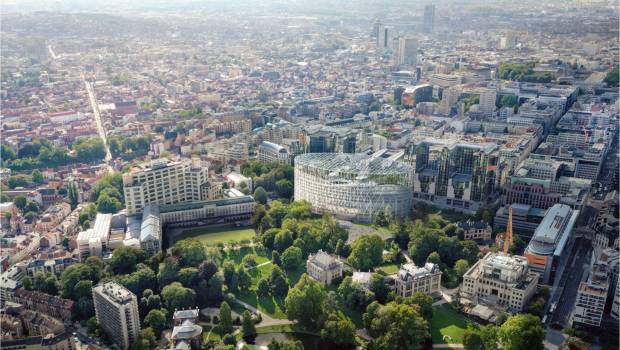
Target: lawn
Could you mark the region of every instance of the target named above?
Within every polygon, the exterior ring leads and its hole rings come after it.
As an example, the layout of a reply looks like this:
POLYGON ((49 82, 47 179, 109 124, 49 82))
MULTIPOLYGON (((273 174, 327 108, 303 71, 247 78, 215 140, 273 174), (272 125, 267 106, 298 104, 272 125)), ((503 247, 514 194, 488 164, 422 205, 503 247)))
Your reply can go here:
POLYGON ((273 264, 267 264, 248 271, 252 278, 252 284, 249 291, 242 291, 236 294, 237 298, 253 306, 263 312, 275 318, 285 319, 286 315, 284 311, 284 298, 277 298, 268 296, 262 297, 258 297, 256 293, 256 289, 258 282, 261 278, 268 278, 274 266, 273 264))
POLYGON ((255 235, 254 228, 247 227, 221 226, 223 227, 214 227, 196 228, 185 230, 176 238, 176 242, 183 239, 193 238, 198 240, 207 245, 216 245, 220 243, 237 242, 244 240, 251 240, 255 235))
POLYGON ((254 247, 250 247, 246 246, 235 249, 226 248, 222 250, 222 261, 218 261, 222 266, 224 262, 230 261, 234 263, 237 267, 241 264, 243 257, 249 254, 254 254, 256 257, 256 263, 257 265, 265 262, 270 261, 270 258, 265 250, 261 249, 257 249, 254 247))
POLYGON ((375 269, 376 272, 381 272, 386 275, 390 275, 395 274, 399 271, 399 265, 395 264, 386 264, 381 266, 380 266, 375 269))
MULTIPOLYGON (((256 289, 258 282, 261 278, 269 278, 274 266, 273 264, 267 264, 247 271, 252 276, 252 283, 249 291, 241 291, 236 294, 237 298, 255 307, 265 313, 274 318, 286 319, 286 315, 284 309, 284 297, 281 298, 268 296, 262 297, 258 297, 256 293, 256 289)), ((305 268, 301 267, 293 271, 285 271, 291 288, 297 283, 303 273, 305 273, 305 268)))
POLYGON ((447 304, 433 306, 433 317, 431 323, 431 335, 433 344, 452 343, 462 344, 463 336, 469 322, 464 316, 453 310, 451 306, 447 304), (450 341, 443 340, 445 335, 451 337, 450 341))

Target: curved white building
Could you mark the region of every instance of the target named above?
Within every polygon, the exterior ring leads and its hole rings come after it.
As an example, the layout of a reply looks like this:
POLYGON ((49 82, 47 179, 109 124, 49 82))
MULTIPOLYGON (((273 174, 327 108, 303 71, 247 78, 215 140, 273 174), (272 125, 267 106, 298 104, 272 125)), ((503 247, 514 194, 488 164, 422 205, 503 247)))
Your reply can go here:
POLYGON ((396 216, 405 216, 410 212, 412 201, 411 183, 412 179, 412 167, 389 158, 381 158, 379 154, 368 155, 361 154, 310 153, 295 157, 295 200, 306 200, 311 203, 315 212, 322 213, 327 212, 341 218, 359 221, 370 222, 374 213, 389 206, 396 216))

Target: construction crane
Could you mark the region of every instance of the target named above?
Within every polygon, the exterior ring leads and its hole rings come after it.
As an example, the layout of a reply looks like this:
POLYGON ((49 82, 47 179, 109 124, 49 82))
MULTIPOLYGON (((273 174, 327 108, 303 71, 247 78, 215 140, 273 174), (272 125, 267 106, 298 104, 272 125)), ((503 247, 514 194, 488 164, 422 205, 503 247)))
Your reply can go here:
POLYGON ((504 235, 503 250, 504 254, 508 254, 509 249, 512 244, 513 238, 512 217, 512 208, 510 205, 509 210, 509 215, 507 225, 507 229, 504 235))

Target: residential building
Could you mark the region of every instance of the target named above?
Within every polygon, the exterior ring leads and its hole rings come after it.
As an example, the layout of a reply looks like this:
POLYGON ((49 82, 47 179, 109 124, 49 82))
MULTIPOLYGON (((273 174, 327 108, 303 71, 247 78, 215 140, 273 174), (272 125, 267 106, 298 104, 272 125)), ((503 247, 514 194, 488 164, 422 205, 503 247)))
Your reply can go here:
POLYGON ((74 301, 69 299, 65 299, 48 294, 36 291, 29 291, 20 287, 19 289, 15 290, 14 294, 10 300, 22 305, 28 309, 42 313, 63 320, 70 320, 72 316, 74 301))
POLYGON ((150 166, 135 168, 123 175, 123 183, 127 215, 139 214, 149 204, 172 204, 202 200, 202 188, 208 185, 208 167, 203 167, 199 159, 195 158, 191 160, 169 161, 165 158, 150 161, 150 166))
POLYGON ((76 348, 75 341, 71 332, 67 331, 58 335, 49 334, 51 335, 30 337, 12 340, 2 340, 2 346, 3 350, 75 350, 76 348))
POLYGON ((397 296, 408 297, 417 292, 424 293, 431 296, 441 294, 441 280, 442 272, 437 264, 427 263, 421 267, 416 266, 414 263, 408 263, 403 265, 402 265, 395 279, 396 291, 397 296))
POLYGON ((342 277, 343 269, 343 263, 337 258, 321 250, 314 254, 310 254, 307 260, 306 265, 308 275, 314 279, 324 284, 331 284, 336 279, 342 277))
POLYGON ((522 256, 511 256, 500 253, 494 253, 488 252, 485 257, 474 264, 464 275, 461 290, 461 301, 466 304, 474 305, 481 304, 500 309, 513 313, 522 311, 527 303, 535 293, 539 278, 539 274, 529 269, 527 259, 522 256))
POLYGON ((93 287, 93 299, 97 321, 101 328, 116 345, 123 350, 127 350, 134 342, 138 340, 140 328, 140 318, 138 310, 137 296, 123 286, 115 282, 105 282, 93 287))
POLYGON ((603 320, 604 314, 608 309, 606 305, 610 303, 613 316, 614 309, 615 297, 617 293, 619 261, 619 253, 616 249, 607 248, 601 252, 599 256, 593 255, 592 263, 588 275, 587 280, 581 282, 578 289, 572 316, 573 325, 585 327, 600 327, 603 320))
POLYGON ((476 221, 469 220, 465 221, 459 222, 456 225, 464 231, 463 238, 465 240, 480 240, 484 241, 491 240, 492 236, 492 230, 491 226, 487 223, 483 221, 476 221))

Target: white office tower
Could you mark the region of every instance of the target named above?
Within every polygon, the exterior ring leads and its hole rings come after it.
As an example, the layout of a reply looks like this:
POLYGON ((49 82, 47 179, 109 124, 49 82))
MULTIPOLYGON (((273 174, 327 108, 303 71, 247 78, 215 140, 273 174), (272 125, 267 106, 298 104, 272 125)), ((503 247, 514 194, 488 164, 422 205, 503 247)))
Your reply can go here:
POLYGON ((496 106, 495 107, 496 99, 496 90, 492 88, 486 88, 481 90, 479 95, 480 97, 479 104, 480 112, 485 116, 491 116, 494 114, 496 106))
POLYGON ((398 43, 398 66, 406 66, 414 68, 416 67, 417 63, 418 39, 411 37, 400 37, 398 43))
POLYGON ((138 338, 140 329, 140 324, 137 297, 134 294, 123 286, 115 282, 105 282, 92 288, 93 298, 97 321, 102 329, 118 347, 124 350, 128 349, 138 338))
POLYGON ((199 158, 170 161, 165 158, 150 161, 150 165, 132 169, 129 173, 123 174, 123 182, 126 208, 128 215, 140 214, 148 204, 171 204, 204 200, 208 191, 208 168, 202 165, 199 158))

